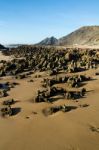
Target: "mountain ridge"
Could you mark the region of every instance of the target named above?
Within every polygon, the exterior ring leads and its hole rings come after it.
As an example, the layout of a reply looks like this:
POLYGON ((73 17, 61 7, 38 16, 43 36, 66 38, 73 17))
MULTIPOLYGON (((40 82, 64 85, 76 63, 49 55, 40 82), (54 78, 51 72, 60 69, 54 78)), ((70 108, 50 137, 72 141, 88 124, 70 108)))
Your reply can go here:
POLYGON ((42 42, 37 43, 37 45, 56 45, 58 43, 58 39, 56 39, 53 35, 52 37, 48 37, 41 41, 42 42))
POLYGON ((99 26, 83 26, 67 35, 59 39, 55 38, 56 37, 47 38, 38 43, 37 45, 46 45, 44 46, 48 45, 52 45, 65 46, 81 45, 86 45, 90 46, 93 45, 91 46, 95 45, 99 45, 99 26))

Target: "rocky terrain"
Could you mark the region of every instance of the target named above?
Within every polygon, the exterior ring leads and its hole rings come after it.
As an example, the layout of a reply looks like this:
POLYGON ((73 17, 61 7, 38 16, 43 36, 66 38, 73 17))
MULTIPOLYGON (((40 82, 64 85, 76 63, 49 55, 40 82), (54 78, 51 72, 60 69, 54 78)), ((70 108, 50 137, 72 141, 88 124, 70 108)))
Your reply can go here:
POLYGON ((99 102, 98 98, 99 96, 99 49, 79 48, 71 48, 44 46, 22 46, 4 51, 0 55, 2 55, 0 63, 0 134, 0 150, 12 149, 17 150, 27 149, 31 150, 35 149, 36 150, 40 149, 43 150, 49 149, 56 150, 88 150, 99 149, 98 138, 99 140, 99 110, 98 112, 99 102), (2 59, 7 57, 10 59, 2 59))

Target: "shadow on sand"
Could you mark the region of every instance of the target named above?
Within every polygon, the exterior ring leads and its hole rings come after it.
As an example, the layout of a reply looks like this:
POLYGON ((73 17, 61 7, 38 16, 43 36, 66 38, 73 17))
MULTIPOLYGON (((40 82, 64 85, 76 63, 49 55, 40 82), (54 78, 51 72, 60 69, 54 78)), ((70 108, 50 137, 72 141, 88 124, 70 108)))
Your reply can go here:
POLYGON ((21 108, 19 107, 15 107, 17 108, 12 108, 12 112, 13 116, 14 116, 21 112, 21 108))

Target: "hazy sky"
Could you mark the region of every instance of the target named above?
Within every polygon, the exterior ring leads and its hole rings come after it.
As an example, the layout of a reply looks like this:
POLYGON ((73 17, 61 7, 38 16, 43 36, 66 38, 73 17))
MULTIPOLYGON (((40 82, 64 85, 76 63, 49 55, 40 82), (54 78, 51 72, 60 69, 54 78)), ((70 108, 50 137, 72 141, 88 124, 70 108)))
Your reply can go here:
POLYGON ((54 36, 57 38, 59 38, 65 35, 82 26, 87 25, 99 25, 99 0, 0 0, 0 43, 4 44, 15 43, 34 43, 38 42, 44 38, 47 37, 54 36))

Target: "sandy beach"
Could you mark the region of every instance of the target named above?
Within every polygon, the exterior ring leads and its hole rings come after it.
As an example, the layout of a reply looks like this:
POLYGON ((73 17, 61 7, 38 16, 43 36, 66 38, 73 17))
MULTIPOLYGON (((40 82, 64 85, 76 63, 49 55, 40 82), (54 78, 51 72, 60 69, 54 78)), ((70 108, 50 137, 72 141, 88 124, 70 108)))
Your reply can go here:
MULTIPOLYGON (((17 87, 11 89, 9 92, 9 96, 5 98, 0 98, 0 102, 1 104, 3 100, 13 98, 18 101, 12 106, 18 108, 19 111, 13 116, 11 117, 4 118, 0 118, 0 149, 3 150, 13 150, 11 149, 18 150, 34 150, 32 149, 39 150, 44 150, 48 149, 57 150, 93 150, 93 149, 98 150, 99 148, 99 141, 98 143, 99 137, 99 113, 98 109, 99 103, 99 76, 95 76, 95 74, 96 70, 91 70, 83 73, 89 75, 94 79, 92 81, 88 81, 85 85, 88 91, 86 96, 77 102, 70 100, 61 99, 57 101, 52 104, 46 103, 41 103, 37 104, 32 102, 34 97, 35 97, 37 90, 41 88, 41 84, 42 78, 37 78, 34 79, 34 74, 30 77, 26 79, 20 80, 11 78, 13 77, 5 77, 1 79, 2 84, 3 83, 8 81, 11 82, 16 82, 20 84, 16 86, 17 87), (47 108, 51 105, 59 105, 62 104, 77 106, 78 108, 67 113, 59 112, 47 117, 43 115, 42 110, 43 108, 47 108), (83 104, 88 104, 89 106, 84 108, 78 107, 83 104), (33 84, 27 81, 31 79, 33 79, 34 80, 33 84), (93 127, 97 129, 98 130, 93 132, 91 129, 93 127), (37 114, 32 113, 37 111, 37 114)), ((43 73, 42 76, 43 77, 47 73, 43 73)))

